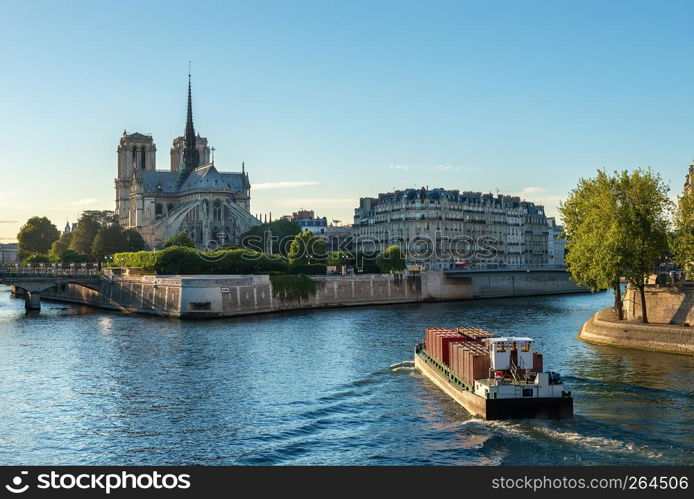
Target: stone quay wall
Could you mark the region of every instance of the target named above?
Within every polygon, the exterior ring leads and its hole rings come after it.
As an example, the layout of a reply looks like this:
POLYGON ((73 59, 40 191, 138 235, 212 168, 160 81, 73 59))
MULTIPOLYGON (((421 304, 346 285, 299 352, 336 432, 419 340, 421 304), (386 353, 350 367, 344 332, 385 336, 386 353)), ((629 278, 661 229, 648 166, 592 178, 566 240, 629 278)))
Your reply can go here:
POLYGON ((442 271, 406 276, 396 275, 312 276, 316 283, 316 294, 303 301, 289 300, 274 295, 269 275, 134 276, 104 278, 96 290, 73 284, 61 284, 42 293, 44 299, 82 304, 109 309, 174 317, 197 318, 231 317, 241 315, 303 309, 475 299, 484 298, 540 295, 581 292, 585 291, 570 280, 565 272, 552 272, 535 271, 530 273, 517 271, 499 272, 480 272, 463 278, 447 277, 442 271))
MULTIPOLYGON (((667 286, 648 285, 645 289, 647 317, 650 323, 694 325, 694 283, 683 283, 667 286)), ((625 316, 627 320, 639 321, 642 317, 641 297, 639 291, 632 286, 628 286, 623 301, 625 316)))
POLYGON ((667 324, 641 324, 636 322, 625 320, 620 321, 616 319, 615 314, 612 308, 607 308, 600 311, 590 318, 580 329, 578 338, 586 342, 598 344, 660 352, 685 354, 694 355, 694 327, 688 327, 683 325, 667 324))

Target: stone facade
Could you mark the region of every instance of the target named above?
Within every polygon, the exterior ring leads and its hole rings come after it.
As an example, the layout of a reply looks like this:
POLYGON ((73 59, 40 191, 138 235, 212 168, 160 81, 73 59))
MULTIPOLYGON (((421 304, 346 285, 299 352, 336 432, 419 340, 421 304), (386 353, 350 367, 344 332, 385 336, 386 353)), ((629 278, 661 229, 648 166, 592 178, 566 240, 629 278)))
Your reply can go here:
POLYGON ((547 217, 547 223, 549 228, 548 241, 548 264, 551 266, 565 266, 566 239, 562 237, 563 231, 563 227, 556 224, 556 219, 553 217, 547 217))
POLYGON ((422 188, 379 194, 378 198, 361 198, 359 207, 355 209, 353 229, 357 251, 383 250, 394 243, 407 250, 408 263, 422 263, 431 268, 450 268, 461 261, 470 268, 497 268, 542 267, 549 264, 548 238, 550 233, 543 207, 516 197, 450 190, 422 188))
POLYGON ((18 243, 0 243, 0 264, 5 263, 14 263, 18 262, 18 243))

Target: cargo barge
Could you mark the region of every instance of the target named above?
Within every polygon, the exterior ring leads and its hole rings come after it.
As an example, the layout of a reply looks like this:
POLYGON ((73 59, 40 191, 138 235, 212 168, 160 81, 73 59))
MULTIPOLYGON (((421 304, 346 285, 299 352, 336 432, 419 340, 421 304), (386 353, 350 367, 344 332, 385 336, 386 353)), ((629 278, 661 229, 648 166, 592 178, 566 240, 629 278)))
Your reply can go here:
POLYGON ((439 327, 426 328, 424 343, 416 345, 414 358, 415 366, 419 371, 472 415, 492 420, 530 418, 565 418, 573 416, 573 399, 570 391, 566 391, 558 373, 543 371, 543 359, 541 353, 533 351, 533 339, 525 337, 500 337, 488 331, 474 327, 443 328, 439 327))

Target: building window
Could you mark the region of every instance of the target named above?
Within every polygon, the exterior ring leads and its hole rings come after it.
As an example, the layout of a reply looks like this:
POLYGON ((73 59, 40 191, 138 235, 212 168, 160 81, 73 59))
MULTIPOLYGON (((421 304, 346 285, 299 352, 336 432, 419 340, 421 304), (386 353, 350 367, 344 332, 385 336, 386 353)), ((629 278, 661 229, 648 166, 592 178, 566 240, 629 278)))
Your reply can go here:
POLYGON ((222 206, 220 200, 219 201, 218 199, 214 201, 213 206, 213 219, 216 221, 221 221, 222 219, 222 206))
POLYGON ((157 218, 162 216, 163 214, 163 205, 160 203, 156 203, 155 206, 155 215, 157 218))

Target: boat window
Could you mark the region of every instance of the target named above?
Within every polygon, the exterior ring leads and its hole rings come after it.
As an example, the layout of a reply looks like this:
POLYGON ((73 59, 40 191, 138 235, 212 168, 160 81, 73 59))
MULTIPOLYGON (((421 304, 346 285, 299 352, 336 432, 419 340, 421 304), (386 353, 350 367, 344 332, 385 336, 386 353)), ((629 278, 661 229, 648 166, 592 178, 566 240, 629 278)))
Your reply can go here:
POLYGON ((525 343, 527 344, 523 345, 522 351, 525 352, 529 352, 530 350, 530 343, 525 343))
POLYGON ((498 345, 497 343, 496 350, 498 352, 505 352, 505 348, 504 344, 499 343, 498 345))

